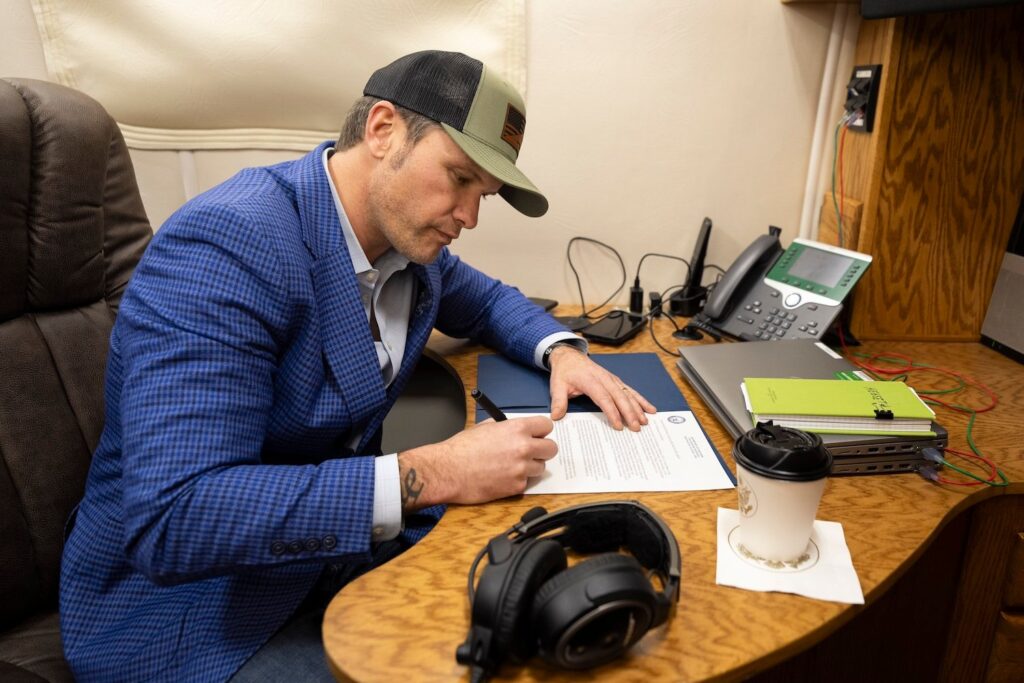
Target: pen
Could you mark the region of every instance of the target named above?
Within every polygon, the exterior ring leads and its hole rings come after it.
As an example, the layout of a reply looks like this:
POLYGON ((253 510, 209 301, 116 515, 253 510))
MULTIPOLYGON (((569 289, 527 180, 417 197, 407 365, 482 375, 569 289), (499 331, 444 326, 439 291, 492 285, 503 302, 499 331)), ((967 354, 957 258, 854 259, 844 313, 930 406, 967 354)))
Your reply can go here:
POLYGON ((506 415, 481 391, 475 387, 471 392, 471 396, 475 401, 490 417, 496 421, 503 421, 507 419, 506 415))

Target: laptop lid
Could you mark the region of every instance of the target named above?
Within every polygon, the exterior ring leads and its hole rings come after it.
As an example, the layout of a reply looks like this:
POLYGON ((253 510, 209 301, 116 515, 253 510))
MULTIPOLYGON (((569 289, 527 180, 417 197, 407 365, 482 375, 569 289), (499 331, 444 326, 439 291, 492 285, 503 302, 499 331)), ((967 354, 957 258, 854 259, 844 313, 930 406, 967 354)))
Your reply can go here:
MULTIPOLYGON (((823 343, 810 339, 795 339, 770 342, 748 342, 679 347, 680 359, 676 365, 734 439, 751 428, 751 418, 746 409, 740 386, 745 377, 793 377, 831 380, 853 372, 865 379, 870 378, 823 343)), ((884 435, 821 434, 823 441, 836 460, 835 473, 854 473, 911 469, 921 463, 920 449, 928 447, 944 447, 948 441, 946 430, 933 421, 934 436, 915 437, 884 435), (906 466, 888 466, 901 459, 906 466)))

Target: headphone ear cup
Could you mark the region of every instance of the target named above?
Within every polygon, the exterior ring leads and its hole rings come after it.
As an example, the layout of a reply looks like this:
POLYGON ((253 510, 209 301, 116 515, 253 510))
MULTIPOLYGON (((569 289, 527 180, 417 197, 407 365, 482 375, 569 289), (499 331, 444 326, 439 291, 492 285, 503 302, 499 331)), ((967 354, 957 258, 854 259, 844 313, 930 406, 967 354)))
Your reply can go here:
POLYGON ((529 621, 532 597, 540 585, 567 568, 566 552, 559 543, 550 539, 530 539, 518 550, 514 565, 509 568, 509 575, 505 577, 503 595, 499 600, 493 616, 495 653, 500 657, 506 652, 513 662, 521 663, 533 656, 537 650, 537 640, 532 634, 529 621))
POLYGON ((653 622, 656 611, 657 595, 639 562, 634 557, 615 553, 606 553, 583 561, 549 579, 537 592, 531 608, 531 616, 542 657, 550 663, 564 668, 579 669, 600 665, 616 658, 644 635, 653 622))

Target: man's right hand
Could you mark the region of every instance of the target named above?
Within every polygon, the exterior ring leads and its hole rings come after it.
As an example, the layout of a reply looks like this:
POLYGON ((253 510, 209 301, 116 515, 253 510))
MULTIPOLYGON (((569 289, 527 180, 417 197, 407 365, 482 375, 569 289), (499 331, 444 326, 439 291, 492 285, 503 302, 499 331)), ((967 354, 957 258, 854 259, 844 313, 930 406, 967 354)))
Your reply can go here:
POLYGON ((520 494, 525 490, 528 478, 540 476, 544 472, 545 462, 555 456, 558 446, 546 437, 553 429, 553 422, 546 417, 537 416, 496 422, 488 420, 457 434, 446 441, 400 452, 398 458, 403 510, 409 512, 440 503, 474 504, 520 494))

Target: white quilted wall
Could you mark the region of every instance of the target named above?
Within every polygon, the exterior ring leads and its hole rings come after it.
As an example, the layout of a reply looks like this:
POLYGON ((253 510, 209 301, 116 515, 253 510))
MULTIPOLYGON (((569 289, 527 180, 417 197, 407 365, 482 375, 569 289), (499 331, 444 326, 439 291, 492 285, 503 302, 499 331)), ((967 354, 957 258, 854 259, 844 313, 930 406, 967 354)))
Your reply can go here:
MULTIPOLYGON (((154 0, 0 0, 0 75, 43 78, 76 86, 100 100, 120 123, 131 146, 144 202, 155 229, 184 201, 245 167, 294 157, 334 132, 371 71, 401 54, 428 47, 463 50, 487 62, 525 89, 530 119, 519 164, 547 194, 552 209, 541 219, 527 219, 497 200, 486 202, 478 229, 466 233, 452 248, 469 262, 533 295, 577 302, 576 285, 565 258, 566 243, 573 236, 591 236, 620 250, 631 282, 642 253, 661 252, 689 257, 701 218, 709 215, 716 222, 707 261, 724 266, 770 224, 782 226, 784 243, 798 235, 804 198, 825 191, 820 180, 831 163, 830 150, 811 154, 818 119, 833 121, 839 87, 820 94, 830 75, 845 83, 856 33, 856 6, 760 0, 349 0, 270 3, 253 0, 186 1, 154 0)), ((584 244, 573 253, 588 301, 602 301, 619 282, 618 261, 584 244)), ((645 289, 663 289, 683 278, 680 264, 648 258, 641 274, 645 289)))

